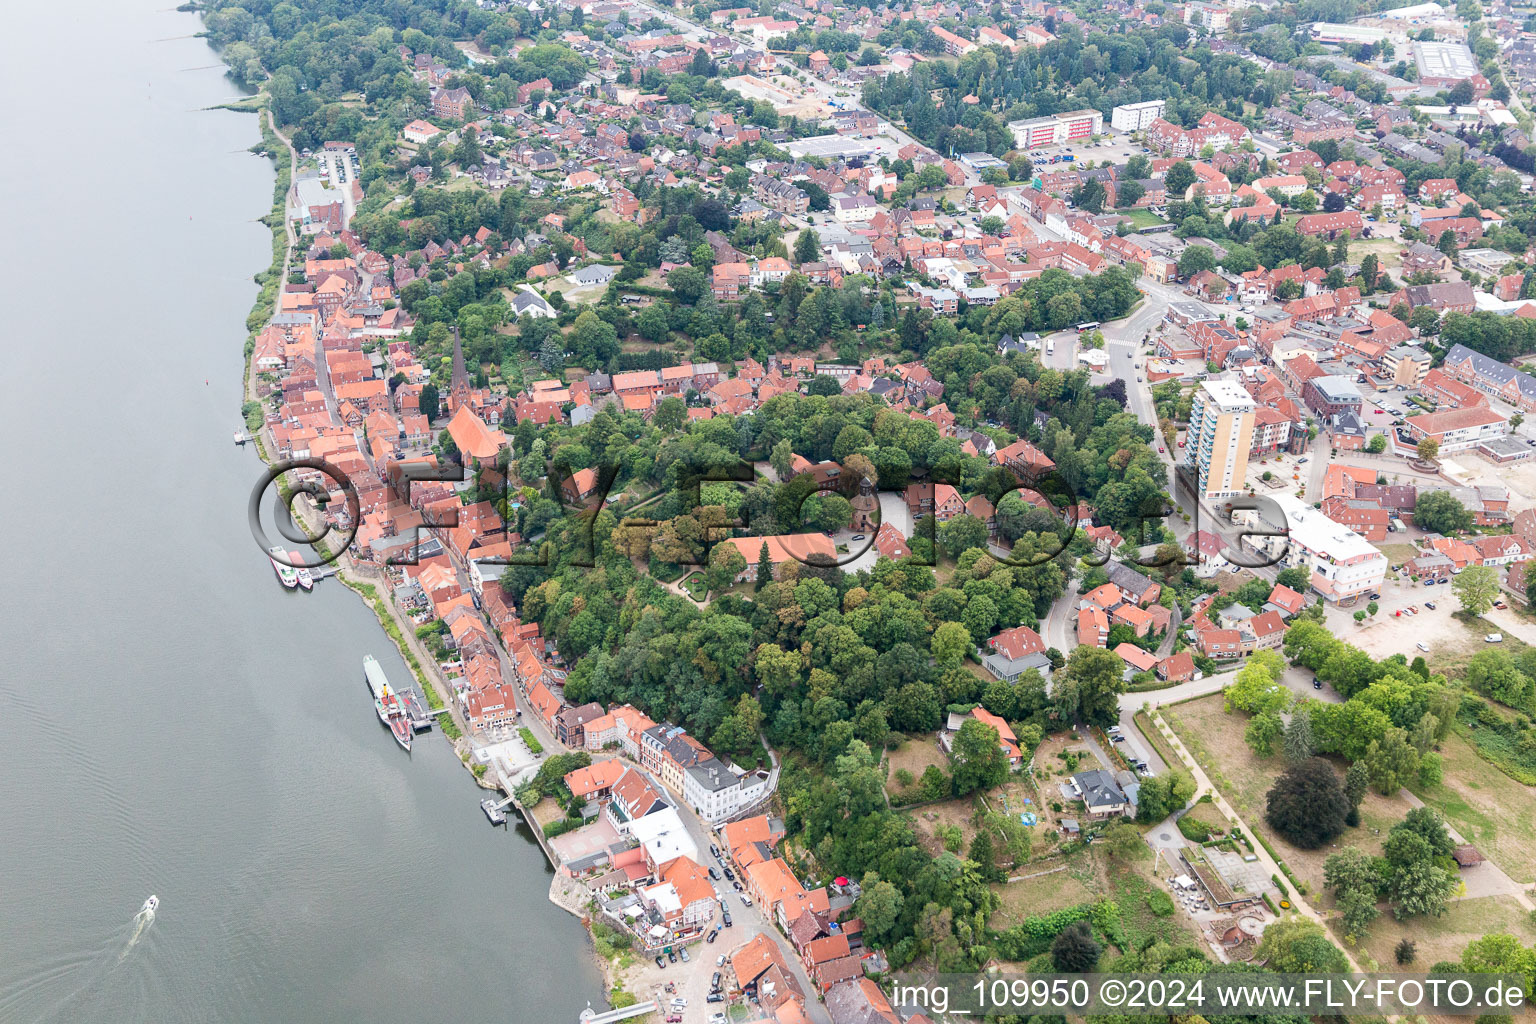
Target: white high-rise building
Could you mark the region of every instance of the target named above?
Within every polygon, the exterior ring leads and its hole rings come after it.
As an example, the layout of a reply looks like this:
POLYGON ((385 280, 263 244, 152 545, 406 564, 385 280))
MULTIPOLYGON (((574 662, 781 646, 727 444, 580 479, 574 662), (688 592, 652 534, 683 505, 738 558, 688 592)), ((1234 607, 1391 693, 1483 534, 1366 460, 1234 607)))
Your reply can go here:
POLYGON ((1194 395, 1184 456, 1186 465, 1197 473, 1199 494, 1203 499, 1210 500, 1235 496, 1245 491, 1247 463, 1254 423, 1256 403, 1244 389, 1232 381, 1203 381, 1194 395))
POLYGON ((1128 133, 1138 131, 1150 126, 1152 122, 1164 116, 1166 101, 1159 99, 1113 107, 1111 115, 1111 125, 1115 130, 1128 133))

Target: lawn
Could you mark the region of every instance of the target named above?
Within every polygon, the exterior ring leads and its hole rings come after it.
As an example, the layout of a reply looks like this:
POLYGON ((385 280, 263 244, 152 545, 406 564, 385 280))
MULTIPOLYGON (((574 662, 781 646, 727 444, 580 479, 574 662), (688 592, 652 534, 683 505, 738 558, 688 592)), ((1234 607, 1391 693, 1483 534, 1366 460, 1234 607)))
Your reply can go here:
MULTIPOLYGON (((1530 914, 1509 897, 1486 897, 1453 901, 1441 917, 1415 917, 1399 922, 1387 910, 1373 923, 1367 936, 1352 950, 1364 970, 1403 971, 1424 971, 1437 962, 1459 960, 1464 949, 1472 941, 1493 932, 1506 932, 1514 935, 1528 946, 1536 936, 1530 914), (1395 964, 1394 949, 1404 937, 1416 943, 1416 961, 1404 968, 1395 964)), ((1335 917, 1328 922, 1338 941, 1344 945, 1339 919, 1335 917)))
POLYGON ((904 788, 897 778, 898 771, 905 770, 910 773, 915 787, 929 764, 936 765, 947 772, 949 771, 948 760, 931 733, 905 741, 901 746, 887 755, 888 770, 886 789, 894 802, 900 802, 904 794, 904 788))
MULTIPOLYGON (((987 923, 992 929, 1000 931, 1018 924, 1026 917, 1047 913, 1097 899, 1096 894, 1078 876, 1084 872, 1065 869, 1025 880, 991 886, 1000 899, 1000 904, 987 923)), ((1090 855, 1085 851, 1071 855, 1071 860, 1089 859, 1090 855)), ((1042 865, 1036 870, 1049 870, 1042 865)))
POLYGON ((1536 824, 1530 812, 1536 791, 1512 779, 1483 760, 1462 736, 1452 733, 1440 748, 1444 761, 1444 782, 1432 788, 1415 790, 1425 803, 1438 809, 1458 832, 1519 883, 1536 882, 1536 824))
MULTIPOLYGON (((1405 800, 1369 792, 1361 805, 1362 827, 1341 834, 1335 845, 1316 850, 1302 850, 1279 838, 1263 819, 1267 791, 1284 768, 1283 758, 1277 753, 1266 760, 1255 757, 1243 739, 1247 716, 1223 711, 1223 695, 1216 694, 1163 711, 1164 717, 1244 821, 1269 843, 1275 854, 1306 887, 1309 894, 1319 894, 1323 885, 1323 861, 1339 848, 1351 844, 1374 856, 1380 853, 1385 833, 1411 809, 1405 800)), ((1329 897, 1320 898, 1323 907, 1332 904, 1329 897)), ((1342 765, 1334 764, 1342 778, 1342 765)))
POLYGON ((696 571, 685 577, 681 584, 695 601, 702 603, 708 594, 708 588, 703 573, 696 571))
POLYGON ((1136 229, 1164 226, 1170 223, 1153 214, 1148 210, 1143 208, 1126 211, 1115 211, 1115 215, 1131 222, 1136 229))
POLYGON ((1166 766, 1173 767, 1179 766, 1181 762, 1166 739, 1153 723, 1145 710, 1138 710, 1134 716, 1134 723, 1143 738, 1151 744, 1166 766))

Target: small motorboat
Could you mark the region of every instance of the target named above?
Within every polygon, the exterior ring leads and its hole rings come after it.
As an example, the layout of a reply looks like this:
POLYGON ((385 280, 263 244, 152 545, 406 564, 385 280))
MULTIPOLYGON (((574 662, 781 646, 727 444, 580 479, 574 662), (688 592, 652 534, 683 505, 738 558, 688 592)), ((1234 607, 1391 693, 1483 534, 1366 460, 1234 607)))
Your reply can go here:
POLYGON ((302 557, 299 552, 289 552, 295 570, 298 586, 305 591, 312 591, 314 584, 314 580, 309 567, 303 564, 302 557))
POLYGON ((152 914, 158 909, 159 901, 157 895, 152 895, 145 900, 141 908, 140 914, 152 914))

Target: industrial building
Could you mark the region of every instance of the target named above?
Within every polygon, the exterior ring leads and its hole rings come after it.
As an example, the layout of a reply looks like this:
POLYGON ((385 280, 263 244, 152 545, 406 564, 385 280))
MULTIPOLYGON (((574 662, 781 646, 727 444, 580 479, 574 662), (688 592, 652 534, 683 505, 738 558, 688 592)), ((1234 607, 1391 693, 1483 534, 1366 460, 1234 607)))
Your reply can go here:
POLYGON ((1477 62, 1467 45, 1463 43, 1437 42, 1414 42, 1413 49, 1420 84, 1432 88, 1449 87, 1479 74, 1477 62))

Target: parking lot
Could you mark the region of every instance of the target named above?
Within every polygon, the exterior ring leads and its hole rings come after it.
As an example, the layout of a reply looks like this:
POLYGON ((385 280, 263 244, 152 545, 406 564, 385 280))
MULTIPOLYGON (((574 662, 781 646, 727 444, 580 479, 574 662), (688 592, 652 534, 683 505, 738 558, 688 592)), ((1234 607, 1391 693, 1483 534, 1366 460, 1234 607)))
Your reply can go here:
POLYGON ((1103 135, 1098 142, 1078 141, 1068 144, 1048 146, 1023 151, 1039 170, 1045 171, 1066 169, 1071 163, 1091 161, 1097 166, 1106 163, 1124 164, 1132 155, 1145 155, 1150 159, 1154 154, 1144 151, 1142 144, 1131 141, 1130 137, 1116 133, 1103 135), (1074 157, 1074 161, 1065 161, 1060 158, 1070 154, 1074 157))

